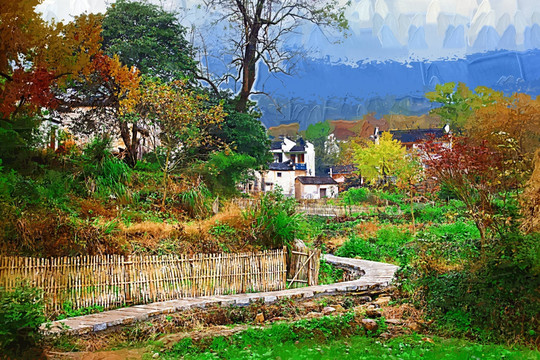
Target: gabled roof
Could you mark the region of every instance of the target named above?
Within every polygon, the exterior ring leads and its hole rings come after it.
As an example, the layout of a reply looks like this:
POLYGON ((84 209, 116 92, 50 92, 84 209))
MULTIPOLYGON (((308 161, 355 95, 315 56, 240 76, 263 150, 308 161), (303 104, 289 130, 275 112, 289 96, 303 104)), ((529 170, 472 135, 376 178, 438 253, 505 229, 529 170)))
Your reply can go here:
POLYGON ((282 145, 282 141, 273 141, 271 144, 271 150, 277 150, 281 149, 282 145))
POLYGON ((270 163, 269 166, 269 170, 285 171, 294 170, 294 168, 291 162, 289 161, 285 162, 281 162, 283 163, 276 162, 270 163))
POLYGON ((330 177, 312 176, 299 176, 295 178, 301 183, 305 185, 336 185, 338 184, 334 179, 330 177))
POLYGON ((428 140, 432 135, 436 138, 440 138, 447 134, 444 128, 436 128, 434 129, 421 129, 399 130, 393 130, 389 131, 392 135, 394 140, 398 140, 403 143, 413 143, 425 140, 428 140))

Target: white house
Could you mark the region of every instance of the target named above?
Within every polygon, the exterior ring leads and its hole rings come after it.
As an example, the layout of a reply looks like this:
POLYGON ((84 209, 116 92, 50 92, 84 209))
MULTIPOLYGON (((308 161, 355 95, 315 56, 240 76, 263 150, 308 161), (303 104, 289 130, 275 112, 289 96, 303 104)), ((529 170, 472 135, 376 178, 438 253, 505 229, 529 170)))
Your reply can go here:
POLYGON ((332 177, 308 176, 298 176, 295 180, 295 195, 296 199, 311 199, 334 198, 338 196, 338 184, 332 177))

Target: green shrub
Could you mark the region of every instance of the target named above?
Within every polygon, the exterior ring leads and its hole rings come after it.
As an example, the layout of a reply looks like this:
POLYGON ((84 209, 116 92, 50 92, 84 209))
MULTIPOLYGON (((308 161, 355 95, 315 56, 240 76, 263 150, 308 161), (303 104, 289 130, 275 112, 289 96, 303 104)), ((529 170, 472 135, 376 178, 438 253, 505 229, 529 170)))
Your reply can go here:
POLYGON ((180 206, 187 212, 190 217, 195 218, 199 218, 208 216, 211 212, 211 207, 212 195, 210 191, 202 181, 199 184, 177 194, 174 200, 175 201, 179 202, 180 206))
POLYGON ((413 249, 409 244, 413 239, 412 235, 407 231, 403 231, 396 227, 387 227, 379 230, 376 236, 368 239, 364 239, 356 235, 354 235, 349 239, 336 251, 336 255, 347 257, 358 257, 369 260, 378 261, 391 261, 403 264, 408 263, 409 259, 413 254, 413 249))
MULTIPOLYGON (((447 269, 440 266, 440 262, 435 261, 440 255, 422 251, 420 257, 409 270, 407 276, 410 280, 414 292, 423 307, 434 317, 441 328, 451 334, 464 334, 485 340, 538 342, 540 338, 537 330, 540 326, 538 311, 540 307, 540 234, 524 235, 513 231, 492 240, 486 253, 471 253, 464 258, 465 262, 461 267, 447 269)), ((433 247, 429 244, 425 249, 433 247)))
POLYGON ((320 263, 319 276, 319 280, 318 282, 320 285, 336 283, 343 280, 343 269, 336 268, 322 258, 321 257, 320 263))
POLYGON ((366 201, 367 201, 369 194, 369 190, 366 188, 350 188, 350 189, 346 191, 341 193, 340 196, 342 200, 342 203, 346 205, 354 205, 362 203, 366 201))
POLYGON ((35 347, 39 342, 41 338, 39 331, 40 325, 46 322, 46 318, 44 315, 44 303, 41 291, 31 287, 26 284, 21 284, 11 291, 0 287, 0 348, 9 356, 16 358, 31 348, 35 347))
POLYGON ((246 211, 245 216, 252 220, 252 234, 256 242, 266 248, 277 248, 291 245, 296 238, 302 239, 308 234, 308 225, 304 215, 296 212, 296 202, 294 198, 286 198, 281 191, 266 192, 261 198, 260 202, 256 208, 246 211))

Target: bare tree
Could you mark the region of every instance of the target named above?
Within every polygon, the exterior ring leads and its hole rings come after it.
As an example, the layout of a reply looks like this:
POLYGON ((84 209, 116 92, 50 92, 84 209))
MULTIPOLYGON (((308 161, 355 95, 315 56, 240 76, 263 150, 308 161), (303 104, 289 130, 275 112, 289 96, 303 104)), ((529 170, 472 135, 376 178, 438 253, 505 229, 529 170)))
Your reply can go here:
POLYGON ((264 62, 270 72, 286 72, 284 65, 293 58, 293 52, 282 46, 287 35, 292 33, 302 25, 308 23, 315 24, 323 30, 328 29, 336 29, 343 32, 348 26, 344 13, 344 8, 348 3, 341 5, 339 0, 205 0, 207 6, 221 13, 217 23, 226 21, 236 27, 234 36, 230 41, 233 47, 233 64, 238 71, 235 80, 241 82, 241 88, 238 95, 239 99, 236 105, 236 111, 245 112, 247 108, 249 96, 254 93, 253 88, 256 77, 256 66, 259 61, 264 62))

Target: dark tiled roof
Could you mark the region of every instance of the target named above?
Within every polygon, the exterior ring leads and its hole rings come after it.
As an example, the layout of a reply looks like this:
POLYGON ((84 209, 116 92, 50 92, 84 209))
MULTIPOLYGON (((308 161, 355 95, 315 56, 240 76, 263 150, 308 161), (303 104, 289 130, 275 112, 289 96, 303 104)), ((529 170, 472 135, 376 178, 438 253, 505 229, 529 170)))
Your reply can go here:
POLYGON ((279 163, 275 162, 269 164, 269 170, 274 170, 285 171, 294 170, 293 165, 289 162, 285 162, 279 163))
POLYGON ((398 140, 403 143, 413 143, 428 139, 432 136, 439 138, 443 137, 446 133, 443 128, 438 128, 436 129, 422 129, 400 130, 391 130, 390 132, 395 140, 398 140))
POLYGON ((289 151, 290 152, 305 152, 305 146, 301 145, 296 145, 292 147, 289 151))
POLYGON ((331 166, 332 174, 350 174, 357 170, 357 168, 353 165, 336 165, 338 166, 331 166))
POLYGON ((281 149, 282 145, 282 141, 273 141, 271 144, 271 150, 277 150, 281 149))
POLYGON ((301 183, 305 185, 337 185, 337 183, 334 179, 330 177, 312 176, 298 176, 296 179, 301 183))

